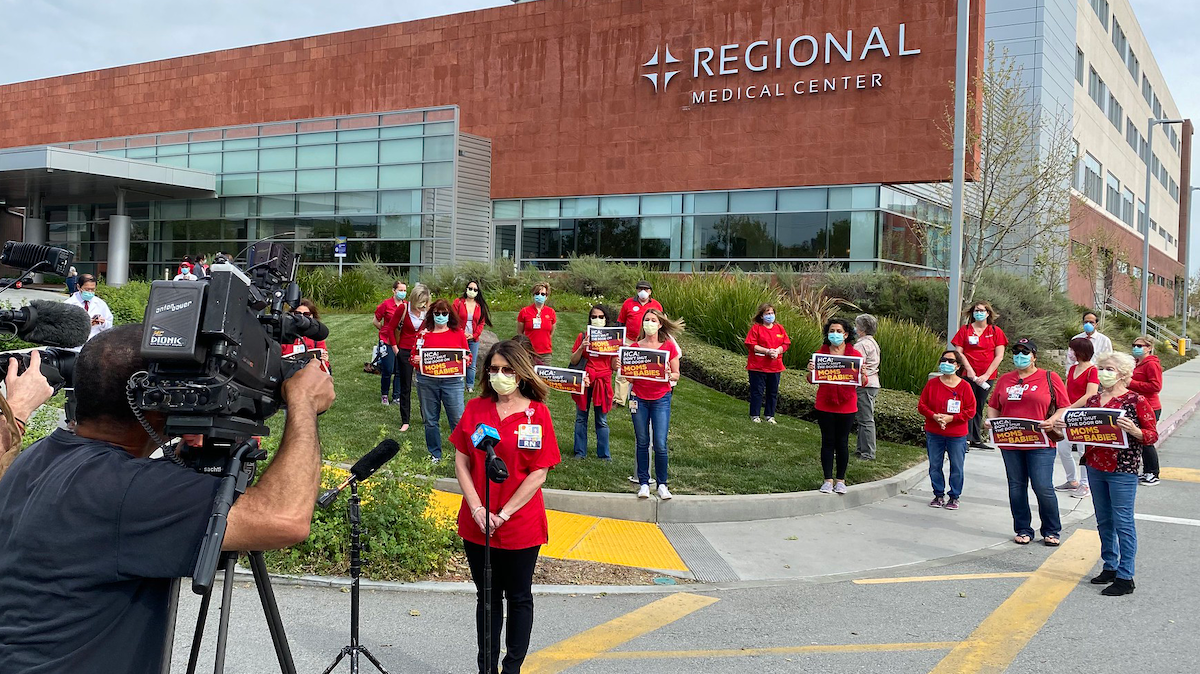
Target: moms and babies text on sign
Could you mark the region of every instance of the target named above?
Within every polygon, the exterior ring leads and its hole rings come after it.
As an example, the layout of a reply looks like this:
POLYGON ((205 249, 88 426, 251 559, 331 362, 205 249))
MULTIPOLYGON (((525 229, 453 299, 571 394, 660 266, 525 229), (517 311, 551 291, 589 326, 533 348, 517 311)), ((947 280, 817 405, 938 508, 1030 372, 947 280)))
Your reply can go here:
POLYGON ((640 379, 664 382, 669 380, 668 352, 663 350, 637 347, 620 347, 618 359, 621 373, 626 379, 640 379))
POLYGON ((860 375, 863 357, 814 353, 811 359, 814 365, 813 376, 813 383, 859 386, 860 382, 860 375))
POLYGON ((993 444, 1014 447, 1031 449, 1050 447, 1051 445, 1045 433, 1040 427, 1041 422, 1037 420, 1018 418, 999 417, 991 419, 991 437, 993 444))
POLYGON ((1101 408, 1081 408, 1067 411, 1064 415, 1065 437, 1070 442, 1101 447, 1120 448, 1128 448, 1128 438, 1126 432, 1118 426, 1118 421, 1124 414, 1124 410, 1101 408))
POLYGON ((463 349, 445 348, 437 348, 431 349, 421 348, 419 354, 419 368, 420 374, 430 377, 443 378, 464 377, 466 370, 466 357, 467 351, 463 349))

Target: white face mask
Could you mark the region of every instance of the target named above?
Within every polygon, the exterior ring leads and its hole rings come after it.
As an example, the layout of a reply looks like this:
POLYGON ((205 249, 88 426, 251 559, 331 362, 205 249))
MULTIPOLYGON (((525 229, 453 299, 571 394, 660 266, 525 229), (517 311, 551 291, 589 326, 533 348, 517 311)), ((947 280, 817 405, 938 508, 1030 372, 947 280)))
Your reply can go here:
POLYGON ((594 317, 590 319, 590 324, 595 327, 605 327, 606 323, 606 319, 603 317, 594 317))
POLYGON ((650 292, 646 290, 641 290, 636 294, 640 300, 644 302, 648 300, 650 295, 650 292))
POLYGON ((516 375, 508 375, 501 373, 489 374, 489 380, 493 389, 500 395, 507 395, 513 393, 518 387, 516 375))
POLYGON ((474 289, 467 289, 465 293, 468 298, 474 298, 478 295, 478 291, 474 289))
POLYGON ((1100 385, 1106 389, 1111 389, 1119 382, 1119 375, 1117 372, 1108 370, 1099 370, 1097 375, 1100 385))

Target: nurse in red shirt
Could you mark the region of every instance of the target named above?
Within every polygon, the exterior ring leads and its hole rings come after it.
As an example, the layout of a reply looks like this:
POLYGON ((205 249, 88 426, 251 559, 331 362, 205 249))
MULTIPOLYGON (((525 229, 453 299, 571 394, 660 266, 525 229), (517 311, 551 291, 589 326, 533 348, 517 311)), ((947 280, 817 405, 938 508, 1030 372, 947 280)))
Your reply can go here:
POLYGON ((532 288, 534 303, 522 309, 517 316, 517 334, 527 336, 532 343, 535 355, 535 364, 539 365, 548 364, 552 351, 552 337, 557 321, 555 312, 552 308, 545 306, 550 292, 549 285, 545 283, 537 283, 532 288))
MULTIPOLYGON (((1099 391, 1098 371, 1092 361, 1095 354, 1093 341, 1084 337, 1076 337, 1069 342, 1068 346, 1075 362, 1068 369, 1065 384, 1068 399, 1075 407, 1082 407, 1090 397, 1099 391)), ((1080 471, 1072 454, 1076 450, 1082 452, 1082 447, 1069 442, 1065 438, 1057 443, 1058 457, 1064 468, 1066 477, 1065 482, 1055 487, 1056 491, 1070 491, 1075 498, 1084 498, 1090 494, 1087 471, 1080 471)), ((1068 407, 1063 405, 1062 412, 1055 416, 1060 418, 1068 407)))
POLYGON ((403 310, 394 312, 385 330, 393 335, 396 357, 396 375, 400 380, 400 394, 398 400, 392 400, 400 407, 401 419, 401 433, 409 430, 411 414, 411 394, 414 371, 410 356, 416 347, 417 336, 425 322, 427 312, 431 299, 430 291, 424 284, 416 283, 403 310))
POLYGON ((653 309, 644 312, 639 339, 629 346, 666 351, 667 379, 663 381, 632 379, 630 407, 636 442, 636 463, 639 486, 637 497, 641 499, 650 498, 650 449, 652 444, 654 455, 654 472, 657 485, 657 495, 662 501, 673 498, 668 488, 668 449, 667 444, 673 387, 680 379, 680 353, 675 338, 683 332, 683 321, 670 319, 660 311, 653 309))
POLYGON ((445 407, 447 419, 451 428, 457 427, 464 410, 463 376, 454 377, 428 376, 419 371, 420 349, 463 349, 468 366, 471 358, 466 338, 458 321, 458 317, 447 300, 439 299, 429 307, 423 328, 417 337, 410 361, 413 367, 419 369, 416 376, 420 409, 424 425, 426 445, 433 463, 439 463, 442 457, 441 436, 439 427, 441 408, 445 407))
MULTIPOLYGON (((607 415, 613 406, 614 393, 612 382, 614 355, 604 356, 591 355, 587 352, 589 344, 586 330, 578 334, 573 347, 570 363, 572 368, 584 368, 586 385, 585 394, 572 396, 577 406, 574 434, 573 457, 579 459, 587 458, 587 428, 589 407, 594 407, 597 458, 606 461, 611 461, 607 415)), ((611 309, 605 305, 594 305, 589 312, 589 326, 606 327, 610 324, 611 309)))
POLYGON ((967 366, 965 377, 971 384, 976 399, 977 415, 970 423, 969 447, 993 449, 987 442, 987 431, 982 426, 984 413, 990 393, 994 388, 999 366, 1003 360, 1005 347, 1008 343, 1005 333, 995 324, 997 314, 988 302, 977 301, 973 303, 967 314, 967 321, 952 338, 951 343, 966 358, 967 366))
POLYGON ((467 283, 462 296, 454 301, 453 308, 458 315, 460 323, 467 337, 472 357, 472 361, 466 372, 467 393, 473 392, 476 381, 476 363, 478 355, 479 341, 485 326, 492 327, 488 306, 482 291, 480 283, 476 280, 472 280, 467 283))
MULTIPOLYGON (((322 370, 331 374, 331 366, 328 348, 325 340, 316 340, 306 337, 300 337, 290 344, 281 344, 281 355, 285 356, 312 351, 320 351, 319 358, 322 362, 322 370)), ((314 320, 319 320, 319 313, 314 302, 304 298, 293 311, 294 314, 312 318, 314 320)))
MULTIPOLYGON (((1143 335, 1133 341, 1132 355, 1136 363, 1128 389, 1143 396, 1154 411, 1156 420, 1161 417, 1162 407, 1159 396, 1162 389, 1163 373, 1161 364, 1157 356, 1153 354, 1155 341, 1148 335, 1143 335)), ((1158 454, 1154 442, 1143 443, 1143 464, 1144 472, 1141 476, 1140 483, 1146 486, 1158 485, 1160 467, 1158 454)))
MULTIPOLYGON (((857 385, 818 384, 814 405, 821 433, 821 461, 825 480, 819 491, 824 494, 835 493, 842 495, 846 494, 845 476, 849 460, 848 443, 850 431, 857 414, 857 385), (836 485, 834 481, 835 457, 836 461, 836 485)), ((840 318, 831 318, 824 327, 825 340, 816 353, 861 357, 861 353, 847 343, 855 339, 851 322, 840 318)), ((860 369, 860 384, 865 384, 867 380, 860 369)), ((810 373, 816 368, 811 359, 808 365, 810 373)))
POLYGON ((518 673, 528 651, 533 621, 532 579, 540 547, 548 542, 548 523, 541 489, 549 469, 561 461, 550 412, 544 403, 548 388, 534 373, 532 361, 526 351, 512 340, 496 343, 484 359, 480 395, 470 401, 449 439, 456 449, 455 471, 463 497, 458 517, 458 528, 477 591, 476 621, 478 649, 478 672, 498 672, 499 642, 502 626, 501 616, 507 614, 506 652, 502 671, 518 673), (503 483, 490 485, 491 503, 483 503, 485 473, 484 454, 475 448, 470 437, 481 423, 497 429, 500 439, 493 451, 506 464, 510 476, 503 483), (492 662, 484 663, 484 527, 492 528, 492 662), (502 603, 507 598, 507 612, 502 603))
MULTIPOLYGON (((1061 529, 1061 519, 1053 481, 1054 462, 1057 452, 1054 446, 1034 449, 1002 446, 1000 448, 1008 480, 1010 507, 1013 518, 1016 544, 1028 544, 1034 538, 1028 494, 1031 483, 1038 503, 1041 532, 1045 546, 1058 546, 1061 529)), ((1037 368, 1037 345, 1031 338, 1020 338, 1013 346, 1013 362, 1015 369, 1000 377, 993 388, 987 411, 989 429, 991 418, 1008 417, 1045 421, 1052 417, 1049 409, 1069 406, 1070 402, 1065 386, 1058 374, 1037 368)), ((1053 426, 1052 420, 1042 427, 1053 426)))
POLYGON ((378 331, 378 339, 385 349, 380 361, 381 387, 381 401, 384 406, 389 404, 388 392, 391 387, 392 396, 391 400, 398 403, 400 396, 400 376, 393 378, 393 374, 396 370, 396 344, 394 331, 388 329, 396 312, 408 311, 405 301, 408 289, 404 282, 397 280, 392 287, 393 295, 379 304, 375 309, 373 324, 378 331))
POLYGON ((919 399, 918 410, 926 419, 925 426, 930 480, 935 495, 929 507, 957 510, 964 483, 964 468, 969 420, 975 416, 975 399, 970 385, 962 376, 966 367, 965 358, 955 350, 946 350, 941 355, 938 366, 939 377, 930 379, 925 386, 919 399), (948 456, 950 465, 950 487, 947 495, 943 465, 948 456))
POLYGON ((663 307, 659 302, 651 297, 652 287, 648 281, 642 280, 635 285, 635 296, 625 300, 618 314, 617 322, 625 327, 625 339, 627 344, 631 343, 637 339, 640 333, 642 320, 646 311, 653 308, 663 313, 663 307))
POLYGON ((765 414, 767 423, 774 424, 781 374, 785 368, 782 357, 791 344, 785 328, 775 322, 775 307, 767 302, 760 305, 745 340, 748 352, 747 370, 749 374, 750 396, 750 416, 753 423, 761 423, 760 410, 763 406, 765 393, 765 414))

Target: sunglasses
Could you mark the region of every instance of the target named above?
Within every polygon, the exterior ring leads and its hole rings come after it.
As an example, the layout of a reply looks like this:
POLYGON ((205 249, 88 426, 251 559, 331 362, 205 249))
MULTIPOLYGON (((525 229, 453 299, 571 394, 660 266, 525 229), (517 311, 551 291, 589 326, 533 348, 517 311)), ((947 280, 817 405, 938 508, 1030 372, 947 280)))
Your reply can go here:
POLYGON ((946 363, 950 363, 958 365, 957 364, 957 360, 954 358, 942 358, 939 362, 946 363))
POLYGON ((304 310, 297 310, 292 312, 294 313, 292 314, 299 315, 305 315, 307 316, 312 315, 310 311, 304 310))
POLYGON ((432 314, 435 316, 448 316, 449 314, 448 312, 442 311, 436 311, 432 314))
POLYGON ((515 369, 511 367, 507 366, 488 366, 488 374, 496 374, 515 375, 516 373, 515 369))
POLYGON ((1150 345, 1138 342, 1134 342, 1133 347, 1141 347, 1146 348, 1150 346, 1150 345))
POLYGON ((1014 349, 1012 353, 1017 354, 1032 355, 1032 351, 1026 349, 1020 348, 1022 349, 1014 349))

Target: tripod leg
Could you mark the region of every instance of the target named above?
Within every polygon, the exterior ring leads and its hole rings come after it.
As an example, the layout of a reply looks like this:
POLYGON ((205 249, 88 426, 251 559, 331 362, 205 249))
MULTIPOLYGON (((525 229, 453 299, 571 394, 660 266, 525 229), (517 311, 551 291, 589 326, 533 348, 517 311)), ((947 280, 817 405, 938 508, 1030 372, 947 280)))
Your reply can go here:
POLYGON ((370 652, 366 647, 359 647, 359 651, 383 674, 389 674, 387 670, 382 665, 370 652))
POLYGON ((220 610, 214 669, 214 674, 223 674, 227 641, 229 621, 231 615, 234 568, 236 561, 236 554, 225 553, 223 561, 224 565, 224 573, 222 591, 222 604, 220 610))
POLYGON ((248 553, 254 578, 267 621, 282 674, 296 674, 296 670, 284 628, 263 556, 262 551, 253 551, 248 553))
POLYGON ((344 647, 340 652, 333 662, 322 674, 329 674, 333 671, 346 655, 350 653, 352 647, 344 647))
POLYGON ((211 601, 211 586, 208 591, 202 597, 192 642, 192 645, 188 663, 187 674, 195 674, 204 633, 205 624, 211 601))

